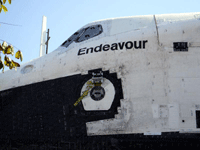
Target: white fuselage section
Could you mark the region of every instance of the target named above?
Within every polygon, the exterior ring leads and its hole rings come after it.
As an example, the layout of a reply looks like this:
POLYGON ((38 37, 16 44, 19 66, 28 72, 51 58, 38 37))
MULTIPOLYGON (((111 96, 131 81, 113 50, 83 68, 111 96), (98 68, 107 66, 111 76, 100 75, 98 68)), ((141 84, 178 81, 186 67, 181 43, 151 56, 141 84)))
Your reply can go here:
MULTIPOLYGON (((121 78, 124 98, 121 101, 121 105, 118 109, 118 113, 114 119, 101 120, 87 123, 87 135, 129 134, 139 133, 150 134, 156 134, 160 135, 163 132, 199 132, 200 129, 196 127, 196 111, 200 109, 200 29, 200 13, 189 13, 187 14, 155 15, 128 17, 104 20, 91 23, 83 27, 99 24, 102 25, 103 32, 99 35, 79 43, 73 42, 67 47, 60 46, 58 49, 47 55, 29 62, 23 65, 16 71, 13 70, 0 74, 0 91, 16 87, 72 75, 77 74, 87 74, 87 71, 92 69, 101 68, 110 72, 116 72, 118 77, 121 78), (174 51, 174 42, 188 42, 188 51, 174 51)), ((93 108, 107 108, 106 106, 98 107, 93 108)), ((85 105, 89 110, 90 108, 85 102, 85 105)))

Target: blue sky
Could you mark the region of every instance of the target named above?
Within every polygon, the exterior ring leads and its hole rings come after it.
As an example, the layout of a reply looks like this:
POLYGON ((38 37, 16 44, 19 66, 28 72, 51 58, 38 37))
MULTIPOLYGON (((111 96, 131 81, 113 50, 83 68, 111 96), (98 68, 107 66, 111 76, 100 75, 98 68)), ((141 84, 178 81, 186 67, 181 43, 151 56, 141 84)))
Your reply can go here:
POLYGON ((24 58, 23 63, 27 62, 31 60, 39 57, 40 40, 41 32, 42 17, 44 14, 47 18, 47 26, 50 30, 49 52, 53 51, 59 46, 70 36, 84 25, 93 21, 110 18, 129 16, 147 15, 156 14, 182 13, 193 12, 200 12, 199 6, 200 2, 199 0, 167 0, 163 1, 157 0, 142 0, 138 1, 132 0, 61 0, 57 1, 47 0, 12 0, 12 4, 10 6, 8 2, 4 5, 8 8, 8 12, 6 14, 2 11, 0 15, 0 22, 15 24, 21 26, 13 26, 7 25, 0 23, 0 39, 8 42, 15 46, 15 52, 19 49, 23 52, 24 58))

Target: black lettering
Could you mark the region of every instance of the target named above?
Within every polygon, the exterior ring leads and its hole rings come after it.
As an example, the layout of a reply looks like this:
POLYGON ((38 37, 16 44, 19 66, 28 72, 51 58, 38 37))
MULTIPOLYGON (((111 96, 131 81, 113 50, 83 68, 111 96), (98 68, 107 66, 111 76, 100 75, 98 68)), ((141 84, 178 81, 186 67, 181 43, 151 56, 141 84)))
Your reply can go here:
POLYGON ((102 43, 100 46, 96 46, 94 49, 95 52, 100 52, 102 49, 102 43))
POLYGON ((84 52, 86 48, 81 48, 80 50, 79 48, 78 55, 82 55, 86 53, 82 53, 80 52, 84 52))
POLYGON ((107 44, 103 46, 103 50, 106 51, 108 51, 110 47, 110 46, 111 45, 107 44))
MULTIPOLYGON (((132 49, 133 47, 133 45, 135 49, 141 49, 142 47, 144 50, 146 45, 145 44, 149 41, 147 40, 143 40, 145 41, 134 41, 134 44, 133 43, 132 41, 129 41, 125 43, 126 42, 114 43, 111 45, 108 44, 104 45, 103 46, 103 51, 108 51, 111 47, 111 50, 118 50, 118 45, 120 50, 122 50, 124 47, 125 44, 126 49, 132 49)), ((79 49, 78 54, 78 55, 82 55, 90 53, 93 53, 93 51, 97 52, 101 52, 102 50, 102 44, 98 46, 97 45, 94 49, 93 47, 87 48, 86 47, 84 48, 79 49)))
POLYGON ((133 43, 130 41, 128 41, 128 43, 127 41, 125 45, 126 49, 130 49, 133 48, 133 43))
POLYGON ((88 54, 89 50, 91 50, 90 53, 93 53, 93 47, 91 47, 86 50, 86 54, 88 54))
POLYGON ((118 46, 117 43, 113 43, 111 49, 112 50, 118 50, 118 46))
POLYGON ((137 46, 137 41, 134 41, 134 45, 135 49, 139 49, 140 48, 141 50, 141 41, 139 41, 139 46, 137 46))
POLYGON ((122 50, 124 46, 124 44, 125 42, 121 43, 118 43, 120 50, 122 50))
POLYGON ((147 41, 143 41, 143 47, 145 50, 145 43, 149 42, 146 40, 147 41))

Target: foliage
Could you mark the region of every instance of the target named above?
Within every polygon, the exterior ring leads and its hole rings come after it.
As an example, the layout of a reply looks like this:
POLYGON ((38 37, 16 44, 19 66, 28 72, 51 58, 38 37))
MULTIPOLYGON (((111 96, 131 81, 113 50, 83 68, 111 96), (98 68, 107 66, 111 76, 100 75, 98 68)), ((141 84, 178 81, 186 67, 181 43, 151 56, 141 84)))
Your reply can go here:
MULTIPOLYGON (((10 69, 15 68, 16 70, 16 67, 20 67, 20 64, 19 64, 11 59, 12 58, 8 57, 8 55, 12 55, 13 57, 14 53, 14 49, 12 45, 6 45, 8 44, 4 41, 1 46, 1 43, 0 46, 0 54, 1 52, 5 55, 4 58, 4 64, 3 61, 1 59, 1 55, 0 58, 0 70, 3 69, 2 72, 4 72, 4 66, 10 67, 8 68, 10 69)), ((21 51, 19 50, 18 50, 15 55, 15 58, 22 60, 21 61, 23 60, 23 56, 21 51)))
MULTIPOLYGON (((4 70, 5 66, 9 67, 9 69, 15 68, 16 70, 16 67, 20 67, 20 64, 14 61, 9 57, 8 56, 8 55, 12 55, 13 57, 14 53, 14 49, 12 45, 8 45, 5 41, 1 44, 0 45, 0 54, 3 53, 5 55, 4 58, 4 62, 2 61, 1 56, 1 54, 0 57, 0 70, 3 69, 2 72, 4 72, 4 70)), ((2 8, 5 13, 8 11, 7 8, 3 5, 5 4, 7 0, 0 0, 0 14, 2 10, 2 8)), ((15 55, 15 58, 22 60, 21 61, 23 60, 23 56, 21 51, 19 50, 18 50, 15 55)), ((11 4, 11 0, 8 0, 9 4, 11 4)))
MULTIPOLYGON (((7 9, 3 4, 7 3, 6 2, 6 0, 0 0, 0 12, 1 14, 2 8, 5 13, 8 11, 7 9)), ((11 4, 11 0, 8 0, 9 4, 11 4)))

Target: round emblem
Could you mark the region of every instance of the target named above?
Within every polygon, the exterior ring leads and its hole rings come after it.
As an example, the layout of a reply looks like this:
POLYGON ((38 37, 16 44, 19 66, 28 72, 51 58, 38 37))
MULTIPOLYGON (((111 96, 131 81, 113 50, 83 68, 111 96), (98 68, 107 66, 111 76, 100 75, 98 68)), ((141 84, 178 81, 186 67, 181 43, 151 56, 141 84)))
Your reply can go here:
POLYGON ((105 91, 103 87, 99 86, 95 86, 95 88, 94 86, 90 92, 90 95, 93 100, 98 101, 104 98, 105 94, 105 91))

